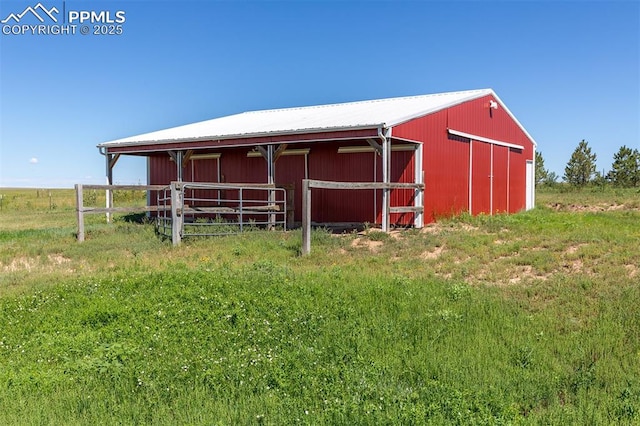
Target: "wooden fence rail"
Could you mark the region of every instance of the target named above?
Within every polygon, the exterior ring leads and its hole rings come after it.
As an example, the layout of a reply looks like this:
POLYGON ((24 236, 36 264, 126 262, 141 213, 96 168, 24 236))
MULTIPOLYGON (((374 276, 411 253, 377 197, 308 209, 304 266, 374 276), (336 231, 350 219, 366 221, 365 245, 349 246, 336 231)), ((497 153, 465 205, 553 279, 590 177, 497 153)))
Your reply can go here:
MULTIPOLYGON (((302 255, 307 255, 310 253, 311 233, 311 189, 359 190, 368 189, 378 190, 405 189, 413 189, 417 191, 424 191, 424 184, 408 183, 392 183, 370 182, 340 182, 303 179, 302 188, 302 247, 301 251, 302 255)), ((418 214, 423 214, 424 206, 407 206, 405 207, 391 207, 383 210, 385 214, 394 213, 412 212, 418 214)), ((383 229, 383 231, 388 231, 388 229, 383 229)), ((388 223, 387 219, 384 223, 388 223)))
POLYGON ((113 207, 113 202, 112 191, 117 190, 139 190, 143 191, 154 190, 162 190, 168 187, 165 185, 92 185, 75 184, 76 198, 76 207, 78 227, 77 230, 77 238, 78 242, 84 241, 85 237, 84 214, 93 214, 106 213, 108 219, 111 213, 121 213, 150 212, 159 210, 158 206, 122 207, 113 207), (88 207, 84 206, 84 189, 97 190, 105 190, 106 194, 106 208, 88 207))

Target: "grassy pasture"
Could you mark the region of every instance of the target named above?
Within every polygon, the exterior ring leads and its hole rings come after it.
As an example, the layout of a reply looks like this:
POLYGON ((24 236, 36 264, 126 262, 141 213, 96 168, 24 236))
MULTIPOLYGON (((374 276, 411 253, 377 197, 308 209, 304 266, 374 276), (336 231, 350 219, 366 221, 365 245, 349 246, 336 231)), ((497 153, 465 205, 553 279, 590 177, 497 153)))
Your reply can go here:
MULTIPOLYGON (((640 424, 640 194, 635 190, 539 191, 536 210, 511 216, 464 216, 416 230, 381 233, 374 231, 333 235, 320 229, 312 234, 312 256, 299 257, 300 233, 251 232, 240 236, 187 240, 176 249, 156 236, 152 225, 131 222, 120 216, 108 225, 102 216, 87 216, 87 241, 76 244, 73 190, 1 190, 0 228, 0 424, 8 424, 480 424, 640 424)), ((116 195, 116 205, 144 203, 144 193, 126 192, 116 195)), ((86 203, 104 204, 104 197, 98 193, 86 203)))

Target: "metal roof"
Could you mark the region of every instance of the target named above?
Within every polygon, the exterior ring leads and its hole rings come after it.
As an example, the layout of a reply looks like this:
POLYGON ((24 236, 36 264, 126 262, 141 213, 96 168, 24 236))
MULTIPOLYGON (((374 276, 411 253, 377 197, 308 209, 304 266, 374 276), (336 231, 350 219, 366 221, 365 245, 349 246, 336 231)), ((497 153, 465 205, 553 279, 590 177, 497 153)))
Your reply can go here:
POLYGON ((407 121, 469 100, 488 95, 493 95, 499 100, 492 89, 475 90, 354 102, 302 107, 254 111, 227 116, 101 143, 98 147, 108 147, 171 143, 204 140, 218 140, 282 134, 310 133, 326 131, 384 127, 390 127, 407 121))

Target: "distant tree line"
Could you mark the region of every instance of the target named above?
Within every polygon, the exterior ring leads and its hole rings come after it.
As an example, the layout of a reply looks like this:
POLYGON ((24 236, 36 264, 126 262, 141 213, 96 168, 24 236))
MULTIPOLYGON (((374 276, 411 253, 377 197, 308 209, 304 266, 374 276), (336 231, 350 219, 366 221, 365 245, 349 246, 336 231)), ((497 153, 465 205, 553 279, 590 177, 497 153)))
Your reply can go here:
MULTIPOLYGON (((587 141, 582 140, 574 150, 565 168, 563 179, 567 184, 576 187, 582 187, 592 184, 603 185, 609 183, 618 187, 640 187, 640 150, 629 148, 623 145, 614 156, 614 160, 610 171, 606 173, 596 171, 596 155, 589 146, 587 141)), ((547 170, 544 165, 544 159, 541 152, 536 151, 535 160, 536 186, 544 185, 553 186, 558 180, 556 173, 547 170)))

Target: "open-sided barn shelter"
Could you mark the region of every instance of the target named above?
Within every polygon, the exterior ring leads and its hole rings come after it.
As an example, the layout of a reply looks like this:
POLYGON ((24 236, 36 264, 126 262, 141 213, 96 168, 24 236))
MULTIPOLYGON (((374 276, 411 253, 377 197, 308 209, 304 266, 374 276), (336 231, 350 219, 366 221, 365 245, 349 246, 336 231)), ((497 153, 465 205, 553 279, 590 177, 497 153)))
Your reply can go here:
POLYGON ((112 183, 114 166, 121 154, 147 157, 148 185, 167 184, 172 181, 246 183, 269 183, 294 187, 294 220, 301 221, 301 181, 307 179, 347 182, 424 183, 424 193, 407 189, 342 191, 319 189, 314 195, 312 221, 322 223, 382 223, 386 214, 391 224, 421 226, 440 217, 466 212, 473 214, 511 213, 534 207, 534 140, 492 89, 475 90, 325 105, 247 112, 102 143, 97 146, 105 157, 108 182, 112 183))

